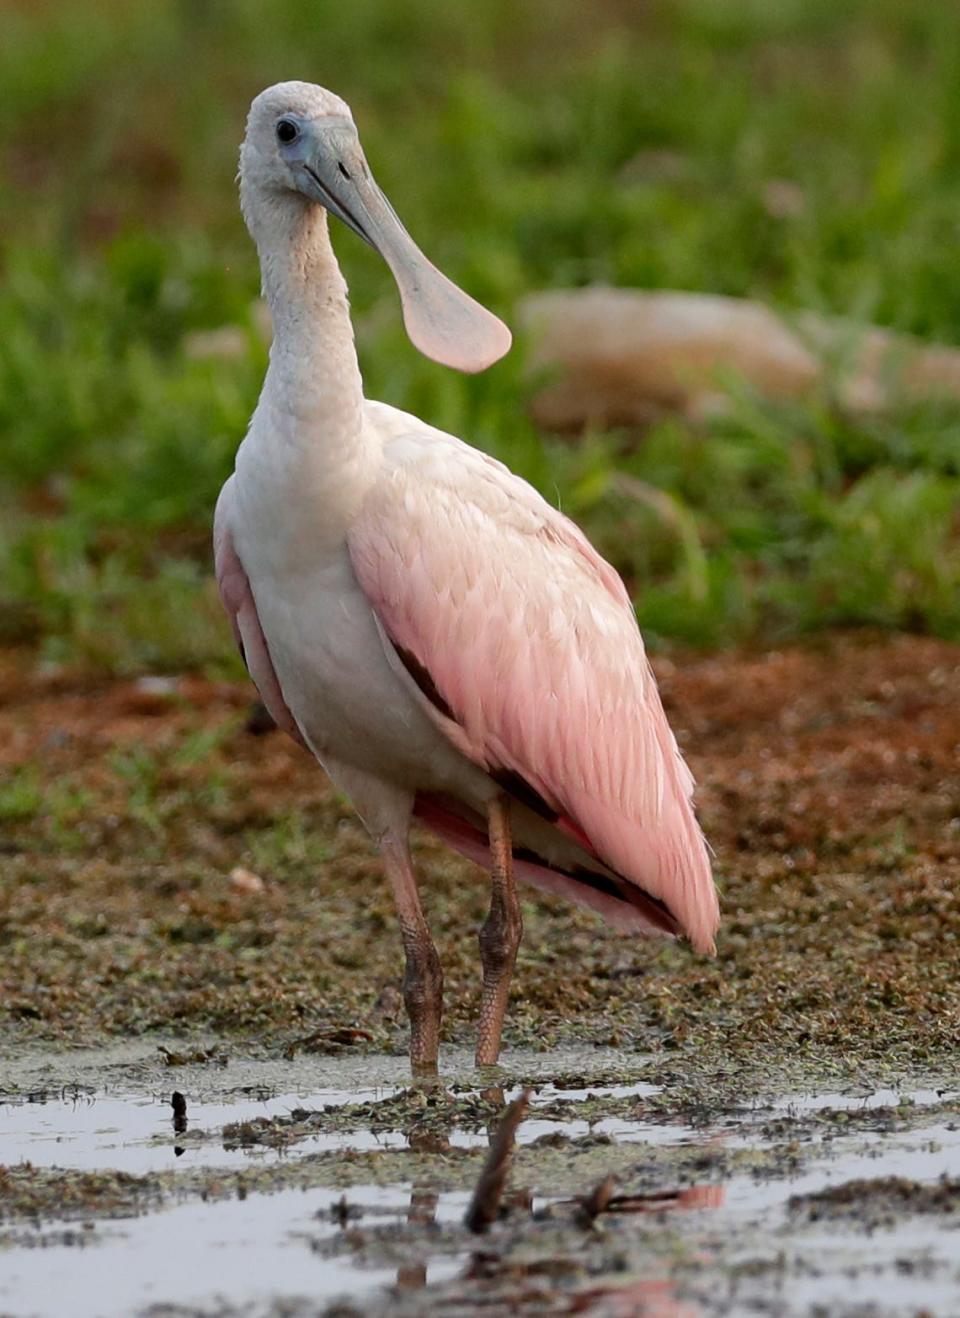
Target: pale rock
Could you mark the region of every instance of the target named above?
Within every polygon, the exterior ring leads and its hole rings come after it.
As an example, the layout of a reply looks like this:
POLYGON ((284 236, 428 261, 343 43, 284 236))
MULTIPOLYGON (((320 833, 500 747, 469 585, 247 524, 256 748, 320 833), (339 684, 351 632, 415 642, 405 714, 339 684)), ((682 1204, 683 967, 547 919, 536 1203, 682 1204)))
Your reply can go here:
POLYGON ((260 893, 264 891, 265 885, 263 879, 257 874, 242 866, 238 866, 230 871, 229 879, 232 886, 239 891, 250 893, 260 893))
POLYGON ((855 413, 881 410, 900 398, 912 401, 938 396, 960 399, 960 349, 922 343, 890 331, 804 312, 789 318, 760 303, 723 296, 683 292, 648 292, 599 286, 577 290, 544 292, 527 297, 519 307, 519 319, 531 342, 530 369, 548 381, 530 403, 535 420, 544 427, 558 429, 644 424, 672 411, 699 421, 731 406, 726 384, 737 377, 762 396, 780 400, 802 398, 825 386, 834 388, 840 405, 855 413))

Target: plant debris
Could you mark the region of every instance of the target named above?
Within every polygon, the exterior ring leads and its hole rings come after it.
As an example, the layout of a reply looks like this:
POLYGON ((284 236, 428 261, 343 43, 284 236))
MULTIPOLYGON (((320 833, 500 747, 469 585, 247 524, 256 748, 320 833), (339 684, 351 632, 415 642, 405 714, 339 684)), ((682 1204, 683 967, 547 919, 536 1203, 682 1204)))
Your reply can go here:
POLYGON ((174 1051, 162 1045, 158 1045, 158 1050, 163 1057, 166 1064, 171 1067, 180 1067, 211 1062, 221 1066, 227 1066, 229 1059, 218 1049, 195 1049, 187 1051, 174 1051))
POLYGON ((173 1125, 175 1133, 185 1133, 188 1124, 187 1109, 187 1102, 185 1097, 180 1091, 174 1091, 171 1100, 171 1104, 173 1111, 173 1125))
POLYGON ((362 1028, 343 1026, 335 1026, 317 1030, 305 1036, 290 1042, 285 1049, 285 1056, 290 1060, 300 1051, 307 1051, 323 1053, 334 1052, 344 1047, 351 1047, 359 1043, 370 1043, 375 1038, 372 1032, 362 1028))
POLYGON ((847 1219, 870 1229, 885 1225, 892 1225, 904 1214, 960 1214, 960 1180, 945 1175, 933 1183, 924 1183, 897 1176, 852 1180, 811 1193, 792 1197, 788 1205, 791 1213, 804 1215, 811 1221, 847 1219))
MULTIPOLYGON (((756 1063, 773 1072, 800 1059, 823 1070, 857 1056, 864 1067, 939 1067, 956 1057, 960 994, 953 951, 960 936, 960 840, 955 764, 960 735, 960 649, 932 639, 849 636, 776 652, 655 662, 665 703, 697 777, 700 819, 714 848, 724 912, 717 959, 705 962, 680 945, 623 939, 569 905, 529 893, 504 1047, 549 1050, 564 1042, 605 1043, 628 1056, 653 1052, 688 1075, 680 1053, 715 1073, 756 1063)), ((397 1001, 403 958, 389 891, 361 827, 309 757, 278 733, 255 739, 236 729, 236 709, 248 699, 245 684, 194 684, 161 715, 130 712, 120 686, 61 675, 54 685, 11 655, 0 661, 0 781, 22 785, 4 822, 4 863, 0 870, 0 1032, 9 1041, 153 1037, 173 1066, 204 1057, 214 1066, 239 1047, 335 1052, 406 1051, 406 1018, 397 1001), (265 879, 262 893, 238 889, 223 877, 241 863, 265 879)), ((483 921, 485 887, 477 871, 425 835, 416 836, 416 859, 445 976, 444 1043, 471 1041, 476 1020, 478 965, 470 930, 483 921)))
POLYGON ((522 1093, 508 1105, 494 1133, 487 1158, 477 1183, 465 1220, 467 1228, 474 1233, 483 1234, 495 1220, 499 1213, 504 1190, 511 1164, 517 1128, 527 1112, 532 1091, 525 1088, 522 1093))

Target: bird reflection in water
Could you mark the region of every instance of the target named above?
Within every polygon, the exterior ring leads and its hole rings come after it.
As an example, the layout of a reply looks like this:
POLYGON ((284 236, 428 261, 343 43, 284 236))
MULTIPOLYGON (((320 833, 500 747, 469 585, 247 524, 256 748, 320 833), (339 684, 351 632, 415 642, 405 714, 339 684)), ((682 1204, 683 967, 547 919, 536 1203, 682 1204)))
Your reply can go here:
MULTIPOLYGON (((450 1148, 450 1137, 456 1121, 451 1117, 438 1123, 435 1115, 429 1123, 419 1119, 404 1131, 410 1149, 416 1153, 435 1154, 448 1152, 450 1148)), ((411 1189, 407 1220, 411 1224, 426 1230, 437 1225, 436 1214, 440 1195, 428 1180, 421 1178, 414 1181, 411 1189)), ((398 1268, 396 1282, 398 1288, 408 1290, 422 1289, 427 1283, 427 1263, 425 1259, 415 1259, 398 1268)))

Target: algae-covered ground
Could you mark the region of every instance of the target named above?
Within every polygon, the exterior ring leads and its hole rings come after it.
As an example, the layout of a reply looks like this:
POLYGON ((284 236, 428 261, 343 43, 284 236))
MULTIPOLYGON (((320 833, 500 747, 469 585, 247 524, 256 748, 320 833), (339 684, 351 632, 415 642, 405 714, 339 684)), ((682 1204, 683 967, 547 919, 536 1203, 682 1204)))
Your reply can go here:
MULTIPOLYGON (((851 636, 806 649, 656 663, 667 708, 698 778, 700 816, 715 853, 725 917, 716 960, 699 959, 683 946, 618 938, 567 906, 529 896, 506 1045, 551 1049, 557 1041, 709 1056, 733 1064, 777 1053, 819 1064, 938 1066, 958 1044, 960 917, 960 649, 934 640, 851 636)), ((4 821, 0 924, 3 1031, 64 1045, 146 1034, 162 1043, 188 1036, 231 1052, 238 1039, 273 1049, 401 1051, 406 1043, 398 985, 402 962, 390 895, 362 828, 307 755, 277 732, 258 737, 246 729, 251 687, 190 679, 93 684, 29 667, 13 656, 0 671, 0 817, 4 821)), ((482 874, 423 836, 415 846, 426 902, 446 974, 446 1040, 468 1043, 478 995, 477 933, 488 890, 482 874)))
POLYGON ((668 711, 698 778, 701 819, 714 848, 725 916, 715 961, 695 957, 686 947, 623 939, 563 905, 530 896, 501 1073, 477 1075, 468 1060, 478 995, 477 928, 484 912, 485 876, 422 836, 415 851, 448 985, 441 1087, 409 1089, 396 922, 370 843, 309 758, 278 733, 250 730, 251 688, 201 678, 95 681, 9 653, 2 669, 0 728, 2 1071, 0 1075, 0 1314, 78 1314, 563 1313, 658 1314, 948 1314, 960 1308, 960 991, 956 978, 960 911, 960 649, 937 640, 849 634, 797 649, 656 662, 668 711), (481 1238, 466 1231, 463 1214, 505 1103, 527 1085, 533 1090, 500 1220, 481 1238), (609 1206, 593 1214, 585 1206, 613 1172, 609 1206))

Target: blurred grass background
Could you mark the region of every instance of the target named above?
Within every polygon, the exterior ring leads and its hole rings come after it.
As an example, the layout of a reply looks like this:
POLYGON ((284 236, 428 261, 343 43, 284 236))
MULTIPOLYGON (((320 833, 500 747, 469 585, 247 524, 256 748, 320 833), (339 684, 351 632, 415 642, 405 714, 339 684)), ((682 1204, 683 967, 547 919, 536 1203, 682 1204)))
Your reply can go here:
MULTIPOLYGON (((271 81, 301 77, 331 86, 352 104, 372 168, 411 230, 438 265, 508 319, 526 291, 594 282, 721 292, 872 321, 933 340, 960 343, 960 8, 954 0, 534 0, 472 4, 441 0, 99 0, 6 0, 0 12, 0 643, 38 646, 45 658, 121 671, 233 666, 232 647, 209 581, 209 530, 215 499, 256 398, 267 355, 254 323, 257 263, 236 206, 236 155, 249 99, 271 81), (227 359, 203 359, 188 350, 194 331, 239 326, 239 349, 227 359)), ((469 380, 422 360, 406 342, 387 269, 343 230, 334 239, 349 279, 368 394, 413 411, 502 457, 578 519, 629 581, 650 643, 709 645, 780 638, 825 625, 875 625, 930 631, 960 640, 960 406, 930 402, 859 419, 845 413, 829 386, 807 404, 771 405, 738 390, 729 416, 696 427, 673 419, 636 434, 592 434, 578 442, 537 434, 527 416, 523 347, 488 374, 469 380), (612 477, 621 470, 671 493, 684 527, 625 497, 612 477)))

